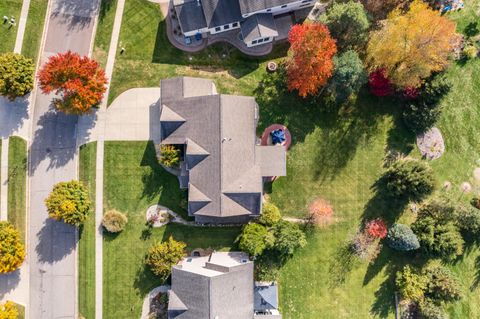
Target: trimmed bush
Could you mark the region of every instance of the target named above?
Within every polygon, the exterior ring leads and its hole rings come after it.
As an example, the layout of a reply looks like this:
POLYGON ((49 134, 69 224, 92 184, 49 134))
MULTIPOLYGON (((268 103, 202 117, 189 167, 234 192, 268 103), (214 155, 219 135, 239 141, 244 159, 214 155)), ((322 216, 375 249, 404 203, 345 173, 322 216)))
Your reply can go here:
POLYGON ((268 231, 266 227, 260 224, 251 222, 243 227, 242 232, 237 240, 239 243, 239 247, 242 251, 246 252, 252 256, 257 256, 263 253, 264 250, 273 246, 275 239, 272 233, 268 231))
POLYGON ((172 266, 176 265, 184 256, 186 256, 185 252, 186 244, 183 242, 174 240, 171 235, 168 240, 160 243, 156 243, 150 247, 146 255, 145 264, 150 267, 151 271, 156 275, 160 277, 161 280, 166 280, 170 275, 172 266))
POLYGON ((433 300, 442 301, 455 301, 461 299, 461 294, 460 285, 457 279, 451 271, 443 266, 437 262, 431 262, 422 271, 423 275, 427 278, 427 286, 425 291, 425 295, 429 298, 433 300))
POLYGON ((306 243, 306 238, 304 233, 297 224, 285 221, 279 221, 274 227, 275 241, 274 248, 279 254, 283 258, 287 258, 293 255, 296 250, 305 246, 307 242, 306 243))
POLYGON ((167 167, 178 167, 178 166, 180 162, 180 150, 178 150, 175 146, 171 145, 161 145, 160 150, 160 163, 167 167))
POLYGON ((421 275, 416 272, 408 265, 403 268, 403 270, 396 273, 396 277, 395 281, 396 285, 400 292, 403 298, 415 302, 421 302, 424 298, 424 292, 427 287, 427 278, 421 275))
POLYGON ((7 301, 4 303, 0 303, 0 319, 18 319, 19 314, 15 304, 11 301, 7 301))
POLYGON ((276 206, 272 203, 267 202, 263 204, 262 209, 262 213, 259 219, 259 222, 266 226, 272 226, 278 222, 281 218, 281 215, 279 210, 277 206, 276 206))
POLYGON ((12 101, 16 98, 27 94, 33 89, 34 79, 34 74, 35 66, 32 60, 19 54, 9 52, 0 55, 0 94, 12 101))
POLYGON ((436 304, 429 300, 425 300, 424 302, 420 303, 420 313, 423 319, 449 319, 449 317, 440 306, 436 304))
POLYGON ((108 232, 115 233, 121 232, 125 227, 128 221, 128 219, 126 215, 122 213, 115 210, 110 210, 103 216, 102 223, 103 226, 108 232))
POLYGON ((436 182, 433 171, 427 162, 409 158, 401 158, 396 161, 389 167, 384 176, 387 188, 390 193, 395 196, 406 197, 417 201, 422 199, 433 192, 436 182))
POLYGON ((477 57, 478 55, 478 50, 475 45, 469 44, 470 45, 466 45, 463 49, 463 56, 468 59, 473 59, 477 57))
POLYGON ((45 201, 50 217, 56 220, 61 220, 68 224, 78 226, 84 223, 86 219, 91 206, 91 202, 89 198, 88 189, 80 181, 71 181, 69 182, 62 182, 55 185, 52 191, 45 201))
POLYGON ((476 208, 472 207, 468 207, 461 205, 457 210, 456 214, 457 218, 457 223, 460 229, 463 231, 476 235, 480 234, 480 210, 476 208))
POLYGON ((308 208, 309 213, 306 220, 307 225, 322 225, 324 226, 330 224, 333 220, 333 213, 334 213, 332 205, 326 200, 321 198, 317 198, 311 203, 308 208))
POLYGON ((25 248, 21 241, 19 232, 13 225, 6 221, 2 221, 0 224, 0 273, 9 273, 15 271, 23 263, 25 256, 25 248))
POLYGON ((395 250, 404 251, 409 251, 419 249, 420 245, 417 237, 411 229, 411 228, 406 225, 402 224, 395 224, 389 229, 387 237, 387 242, 388 246, 395 250))
POLYGON ((374 238, 382 239, 386 237, 387 235, 387 227, 384 220, 380 218, 376 218, 368 222, 365 226, 365 230, 368 235, 374 238))

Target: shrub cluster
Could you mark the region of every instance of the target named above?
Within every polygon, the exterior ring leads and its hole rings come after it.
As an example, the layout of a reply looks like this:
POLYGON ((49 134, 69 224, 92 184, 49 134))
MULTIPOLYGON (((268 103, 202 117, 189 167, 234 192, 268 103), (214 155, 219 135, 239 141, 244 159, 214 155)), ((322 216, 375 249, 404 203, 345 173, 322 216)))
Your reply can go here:
POLYGON ((15 229, 13 225, 5 221, 0 221, 0 273, 7 273, 15 271, 23 263, 25 256, 25 248, 20 239, 20 235, 17 229, 15 229))
POLYGON ((102 223, 103 227, 109 232, 112 233, 117 233, 123 231, 128 221, 128 219, 126 215, 118 211, 114 210, 109 210, 111 211, 106 212, 104 216, 103 215, 102 223))

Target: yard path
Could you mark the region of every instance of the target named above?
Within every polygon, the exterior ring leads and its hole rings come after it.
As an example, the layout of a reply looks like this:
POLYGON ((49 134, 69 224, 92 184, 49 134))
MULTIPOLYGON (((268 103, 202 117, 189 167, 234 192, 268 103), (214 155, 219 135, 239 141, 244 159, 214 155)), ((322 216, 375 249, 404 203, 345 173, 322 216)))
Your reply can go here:
MULTIPOLYGON (((105 97, 97 114, 97 120, 96 124, 97 132, 96 173, 96 192, 95 223, 96 230, 95 235, 95 319, 103 319, 103 229, 102 225, 103 211, 103 192, 104 170, 104 146, 106 127, 106 112, 110 85, 108 85, 105 97)), ((113 72, 122 20, 125 4, 125 0, 118 0, 110 44, 106 67, 105 71, 107 78, 111 80, 113 72)))

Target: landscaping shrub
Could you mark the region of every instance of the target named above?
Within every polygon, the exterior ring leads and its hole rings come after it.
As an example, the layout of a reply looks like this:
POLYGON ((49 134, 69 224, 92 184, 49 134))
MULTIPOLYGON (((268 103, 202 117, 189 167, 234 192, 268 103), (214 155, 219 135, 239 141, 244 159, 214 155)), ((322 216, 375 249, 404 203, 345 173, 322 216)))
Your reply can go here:
POLYGON ((263 204, 262 208, 262 212, 260 218, 259 217, 259 222, 266 226, 272 226, 278 222, 281 218, 281 215, 279 210, 277 206, 276 207, 273 203, 267 202, 263 204))
POLYGON ((473 59, 477 57, 478 55, 478 50, 476 46, 472 44, 467 44, 463 49, 463 56, 468 59, 473 59))
POLYGON ((125 227, 128 221, 128 219, 126 215, 122 213, 115 210, 111 210, 107 212, 106 212, 104 216, 103 215, 102 223, 103 227, 109 232, 114 233, 121 232, 125 227))
POLYGON ((381 239, 386 238, 387 234, 387 227, 384 220, 380 218, 376 218, 366 223, 365 230, 369 236, 376 238, 381 239))
POLYGON ((180 150, 175 147, 176 146, 170 145, 161 145, 160 152, 160 161, 164 166, 169 167, 177 167, 180 163, 180 150))
POLYGON ((300 228, 298 224, 293 223, 285 221, 279 221, 274 227, 275 242, 273 247, 279 254, 284 259, 289 257, 293 255, 296 250, 305 246, 307 242, 304 232, 300 228))
POLYGON ((0 94, 12 101, 16 98, 27 94, 33 89, 35 65, 32 60, 19 54, 9 52, 0 55, 0 94))
POLYGON ((19 315, 18 311, 15 304, 11 301, 7 301, 5 302, 0 304, 0 319, 17 319, 19 315))
POLYGON ((425 81, 424 85, 421 89, 421 99, 427 104, 438 104, 443 97, 449 93, 452 87, 451 81, 443 74, 436 74, 425 81))
POLYGON ((480 234, 480 210, 473 207, 469 207, 461 205, 457 210, 456 215, 456 220, 457 224, 461 230, 472 234, 476 235, 480 234))
POLYGON ((335 68, 331 79, 328 86, 328 90, 335 100, 339 103, 343 102, 353 95, 357 94, 362 87, 368 82, 368 76, 362 61, 354 50, 350 50, 334 57, 335 68))
POLYGON ((471 201, 472 206, 475 207, 475 208, 480 210, 480 197, 474 197, 471 201))
POLYGON ((245 252, 252 256, 257 256, 263 253, 264 250, 273 246, 275 239, 273 233, 268 231, 266 227, 262 225, 257 223, 251 222, 243 227, 242 232, 237 240, 240 249, 245 252))
POLYGON ((387 243, 389 247, 396 250, 403 251, 408 251, 418 249, 420 246, 417 236, 413 232, 411 228, 406 225, 402 224, 394 224, 388 231, 387 243))
POLYGON ((384 176, 386 182, 386 186, 392 195, 404 197, 415 200, 419 200, 432 193, 436 182, 433 171, 426 162, 410 158, 400 158, 389 167, 384 176))
POLYGON ((380 97, 390 96, 394 94, 394 88, 393 86, 386 76, 386 71, 383 69, 379 69, 369 74, 368 85, 369 83, 370 92, 374 95, 380 97))
POLYGON ((328 28, 333 38, 336 39, 338 47, 343 50, 356 48, 364 45, 368 35, 369 23, 366 12, 362 4, 351 0, 347 2, 335 2, 320 19, 320 22, 324 23, 328 28))
POLYGON ((0 273, 9 273, 15 271, 23 263, 25 256, 25 246, 21 243, 19 231, 15 229, 13 225, 6 221, 0 221, 0 273))
POLYGON ((88 193, 88 189, 80 181, 71 181, 69 182, 61 182, 55 185, 52 191, 45 201, 50 217, 56 220, 63 220, 65 223, 77 226, 81 225, 86 219, 91 206, 91 202, 88 193))
POLYGON ((255 263, 255 280, 260 281, 276 281, 278 277, 280 270, 281 265, 278 260, 277 256, 271 251, 269 251, 261 255, 256 258, 255 263))
POLYGON ((451 271, 443 266, 438 262, 430 262, 422 271, 423 275, 427 278, 427 286, 425 292, 425 296, 433 300, 440 301, 453 301, 461 299, 461 293, 460 286, 458 280, 451 271))
POLYGON ((332 219, 333 215, 333 207, 328 201, 321 198, 318 198, 312 202, 309 206, 309 210, 307 220, 307 225, 325 225, 330 223, 332 219))
POLYGON ((411 301, 418 302, 422 301, 424 298, 424 292, 427 287, 427 278, 421 275, 416 272, 407 264, 402 270, 396 273, 396 277, 395 282, 397 287, 403 298, 411 301))
POLYGON ((380 253, 381 247, 378 240, 371 236, 365 231, 360 231, 355 234, 350 247, 354 254, 359 258, 366 261, 371 261, 375 259, 378 255, 380 253))
POLYGON ((171 268, 175 265, 185 256, 186 256, 185 252, 186 244, 183 242, 174 240, 171 235, 168 240, 160 243, 156 243, 150 247, 146 255, 145 264, 150 267, 151 271, 158 276, 163 280, 167 279, 171 272, 171 268))
POLYGON ((421 303, 420 304, 420 310, 421 318, 426 319, 446 319, 450 318, 448 316, 440 306, 436 304, 429 300, 426 300, 421 303))
POLYGON ((417 220, 412 224, 412 229, 419 239, 420 245, 427 254, 440 257, 448 260, 452 260, 459 256, 463 253, 463 246, 464 242, 457 226, 454 221, 455 215, 452 211, 452 206, 444 201, 440 201, 436 199, 425 204, 420 208, 417 220))

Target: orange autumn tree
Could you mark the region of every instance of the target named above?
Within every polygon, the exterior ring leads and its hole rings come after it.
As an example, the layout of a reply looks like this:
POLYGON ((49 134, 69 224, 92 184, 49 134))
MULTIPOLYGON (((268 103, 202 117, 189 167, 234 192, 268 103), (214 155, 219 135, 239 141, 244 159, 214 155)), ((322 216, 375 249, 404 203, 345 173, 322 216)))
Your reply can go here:
POLYGON ((325 85, 332 74, 334 68, 333 57, 337 51, 335 40, 330 35, 328 28, 324 25, 315 23, 316 24, 308 24, 296 25, 292 27, 289 33, 288 39, 290 43, 289 56, 286 64, 287 68, 288 90, 298 90, 300 96, 304 97, 317 94, 319 88, 325 85))
POLYGON ((441 16, 439 12, 431 9, 423 2, 416 0, 411 5, 408 11, 404 15, 399 8, 389 14, 382 28, 372 33, 367 50, 367 59, 371 70, 384 69, 389 80, 398 87, 418 87, 422 84, 422 80, 430 76, 432 72, 442 71, 448 64, 448 59, 457 38, 455 31, 456 24, 445 17, 441 16))
POLYGON ((82 114, 88 112, 92 106, 99 105, 106 90, 107 79, 103 70, 97 62, 85 56, 81 57, 79 54, 68 51, 65 53, 60 53, 51 57, 43 66, 39 72, 38 76, 40 88, 44 94, 48 94, 53 92, 60 97, 53 98, 53 103, 56 108, 68 114, 82 114))

